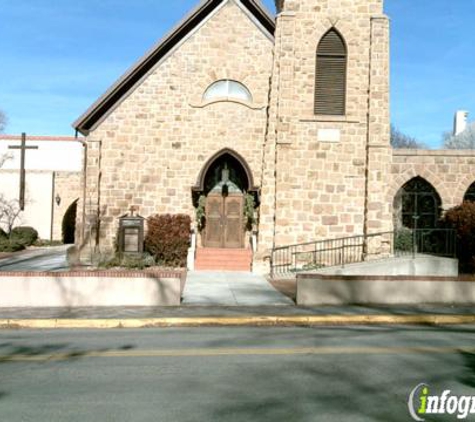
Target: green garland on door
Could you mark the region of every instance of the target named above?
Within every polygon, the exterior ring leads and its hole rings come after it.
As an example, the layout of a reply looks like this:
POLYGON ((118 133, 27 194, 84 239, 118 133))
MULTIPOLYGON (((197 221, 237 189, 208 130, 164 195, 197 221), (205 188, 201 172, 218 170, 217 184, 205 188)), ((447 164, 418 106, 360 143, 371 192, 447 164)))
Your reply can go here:
POLYGON ((198 201, 198 205, 196 209, 196 217, 197 227, 200 232, 204 227, 206 211, 206 196, 201 194, 198 201))
POLYGON ((255 200, 253 195, 249 193, 245 195, 244 208, 244 222, 246 230, 251 231, 256 221, 255 216, 255 200))

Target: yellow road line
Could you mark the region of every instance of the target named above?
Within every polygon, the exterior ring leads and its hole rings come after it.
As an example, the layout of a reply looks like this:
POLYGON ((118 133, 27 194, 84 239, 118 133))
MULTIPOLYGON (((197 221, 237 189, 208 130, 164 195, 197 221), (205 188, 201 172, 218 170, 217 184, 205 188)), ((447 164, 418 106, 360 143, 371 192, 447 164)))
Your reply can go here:
POLYGON ((373 355, 402 354, 444 354, 475 353, 475 347, 311 347, 309 348, 218 348, 155 350, 98 351, 72 351, 68 353, 58 353, 31 355, 16 354, 12 355, 0 355, 0 362, 33 362, 60 361, 87 358, 131 358, 190 357, 242 356, 278 356, 307 355, 358 355, 369 354, 373 355))
POLYGON ((315 316, 253 316, 231 317, 200 317, 132 319, 0 319, 0 328, 24 328, 39 329, 62 328, 68 329, 81 328, 107 329, 116 328, 137 328, 170 327, 224 326, 314 326, 337 325, 363 325, 367 324, 382 325, 418 324, 435 325, 475 324, 475 315, 325 315, 315 316))

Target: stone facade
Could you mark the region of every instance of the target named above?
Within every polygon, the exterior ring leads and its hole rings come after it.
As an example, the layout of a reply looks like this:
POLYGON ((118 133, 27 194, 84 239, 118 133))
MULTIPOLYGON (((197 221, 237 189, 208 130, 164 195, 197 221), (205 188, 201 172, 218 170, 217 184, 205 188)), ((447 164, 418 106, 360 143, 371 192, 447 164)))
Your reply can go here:
MULTIPOLYGON (((431 183, 442 197, 444 209, 460 203, 466 190, 475 179, 475 153, 438 151, 392 151, 390 147, 389 112, 389 20, 383 13, 383 0, 282 0, 278 2, 278 16, 270 24, 254 0, 213 0, 202 4, 167 38, 129 72, 76 123, 76 128, 87 136, 85 189, 78 206, 79 246, 94 245, 104 252, 113 250, 119 220, 133 205, 144 218, 159 213, 185 213, 196 219, 192 189, 198 182, 211 157, 219 156, 219 151, 232 151, 243 160, 259 194, 257 237, 254 264, 255 271, 267 271, 271 249, 280 245, 390 231, 393 227, 393 200, 399 189, 412 177, 421 176, 431 183), (316 52, 319 40, 333 27, 342 35, 347 48, 346 112, 343 117, 314 115, 316 52), (252 102, 219 98, 209 102, 203 101, 203 94, 211 84, 221 80, 237 81, 246 86, 252 95, 252 102)), ((382 245, 379 241, 373 248, 369 244, 369 253, 380 253, 382 245)))
POLYGON ((392 206, 395 197, 400 188, 411 179, 418 176, 423 178, 432 185, 439 195, 442 202, 442 209, 447 210, 462 203, 466 192, 475 181, 475 151, 467 150, 394 150, 392 158, 391 175, 391 180, 387 194, 386 202, 392 206))
POLYGON ((341 237, 391 229, 390 210, 385 201, 385 186, 383 179, 389 170, 390 158, 389 135, 389 21, 383 14, 382 0, 326 1, 305 1, 287 0, 282 3, 276 26, 275 59, 271 103, 270 135, 268 141, 268 157, 275 156, 275 164, 269 159, 269 167, 263 188, 263 204, 261 212, 266 214, 267 220, 261 218, 260 243, 264 248, 313 240, 341 237), (346 116, 319 116, 314 114, 316 50, 319 41, 330 28, 336 28, 346 41, 348 51, 346 116))
POLYGON ((86 213, 94 215, 99 207, 101 224, 100 241, 105 250, 113 246, 118 226, 118 218, 127 213, 132 204, 145 217, 158 213, 188 213, 194 220, 195 212, 190 188, 195 185, 202 169, 210 158, 222 149, 229 148, 238 153, 246 160, 256 181, 261 179, 262 159, 262 146, 265 140, 268 96, 272 62, 273 39, 257 26, 242 6, 231 1, 224 2, 190 35, 146 76, 121 103, 116 106, 88 137, 88 152, 86 213), (237 80, 245 85, 252 94, 253 100, 250 104, 223 100, 207 103, 202 100, 204 91, 214 82, 223 79, 237 80))

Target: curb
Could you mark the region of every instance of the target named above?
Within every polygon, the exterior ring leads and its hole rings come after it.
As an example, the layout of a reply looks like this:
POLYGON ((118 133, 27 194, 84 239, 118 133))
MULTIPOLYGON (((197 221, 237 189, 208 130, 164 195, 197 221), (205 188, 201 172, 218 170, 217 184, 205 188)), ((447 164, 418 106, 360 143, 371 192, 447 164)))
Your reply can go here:
POLYGON ((132 319, 5 319, 0 319, 0 329, 92 329, 145 328, 192 327, 231 327, 248 326, 267 327, 316 326, 351 325, 448 325, 475 324, 475 315, 334 315, 322 315, 320 316, 260 316, 226 317, 198 317, 168 318, 132 319))

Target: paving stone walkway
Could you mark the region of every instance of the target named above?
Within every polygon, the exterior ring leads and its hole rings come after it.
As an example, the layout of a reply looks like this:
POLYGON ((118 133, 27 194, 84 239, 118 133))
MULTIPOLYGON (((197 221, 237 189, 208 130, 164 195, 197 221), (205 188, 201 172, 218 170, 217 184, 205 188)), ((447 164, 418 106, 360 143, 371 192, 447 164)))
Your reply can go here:
POLYGON ((195 271, 188 273, 185 288, 183 295, 183 305, 197 306, 284 306, 294 305, 293 301, 279 292, 263 277, 255 274, 244 272, 221 272, 195 271))

